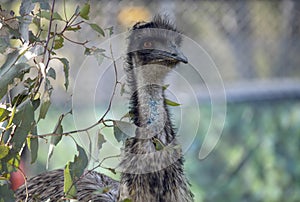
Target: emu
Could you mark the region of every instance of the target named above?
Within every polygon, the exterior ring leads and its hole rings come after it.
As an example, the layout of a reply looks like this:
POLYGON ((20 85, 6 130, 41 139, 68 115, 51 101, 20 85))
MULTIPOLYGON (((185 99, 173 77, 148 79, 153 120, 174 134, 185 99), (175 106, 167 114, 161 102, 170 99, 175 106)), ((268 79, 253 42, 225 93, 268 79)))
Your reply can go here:
MULTIPOLYGON (((77 199, 80 201, 99 201, 106 202, 123 201, 127 199, 133 202, 189 202, 193 201, 193 195, 190 190, 188 181, 184 174, 183 167, 183 156, 181 148, 176 139, 176 135, 173 128, 165 100, 164 89, 164 80, 167 74, 180 62, 187 63, 187 58, 178 50, 182 40, 180 34, 174 26, 167 20, 157 15, 151 22, 140 22, 134 25, 129 36, 129 42, 127 54, 127 64, 125 69, 129 86, 131 91, 130 108, 133 123, 137 126, 134 136, 127 139, 122 152, 120 166, 122 170, 120 183, 100 173, 87 171, 81 179, 76 183, 77 191, 77 199), (109 187, 108 191, 104 193, 96 192, 104 187, 109 187)), ((43 201, 49 199, 53 202, 63 198, 63 170, 55 170, 40 174, 27 181, 29 201, 33 201, 38 200, 43 201)), ((17 200, 21 201, 26 198, 24 185, 15 194, 17 200)))

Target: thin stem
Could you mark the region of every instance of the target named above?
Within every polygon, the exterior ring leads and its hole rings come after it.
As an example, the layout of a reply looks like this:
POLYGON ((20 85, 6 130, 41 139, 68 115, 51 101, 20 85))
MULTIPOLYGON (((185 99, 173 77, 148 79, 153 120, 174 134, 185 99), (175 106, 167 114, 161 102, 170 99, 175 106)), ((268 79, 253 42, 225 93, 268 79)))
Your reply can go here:
POLYGON ((79 45, 83 45, 83 46, 90 41, 80 42, 78 42, 68 38, 64 35, 62 35, 62 37, 71 42, 79 45))
POLYGON ((52 5, 50 12, 49 28, 48 29, 47 38, 44 51, 43 56, 42 62, 44 63, 46 55, 47 49, 50 39, 51 30, 53 19, 54 8, 55 4, 55 0, 53 0, 52 5))
POLYGON ((70 25, 72 27, 76 26, 80 24, 84 23, 84 21, 80 21, 80 22, 70 25))
MULTIPOLYGON (((51 47, 48 52, 48 57, 45 67, 45 72, 47 68, 51 59, 51 51, 53 50, 55 42, 55 40, 54 39, 52 43, 51 46, 51 47)), ((57 31, 57 24, 55 24, 55 27, 53 37, 55 39, 55 38, 57 31)))

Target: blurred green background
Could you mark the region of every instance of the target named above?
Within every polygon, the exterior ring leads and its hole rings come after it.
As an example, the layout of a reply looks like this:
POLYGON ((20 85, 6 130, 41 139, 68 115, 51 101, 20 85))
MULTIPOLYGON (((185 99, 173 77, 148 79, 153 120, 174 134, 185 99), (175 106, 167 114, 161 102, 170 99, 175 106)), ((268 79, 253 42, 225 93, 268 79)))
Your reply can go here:
MULTIPOLYGON (((205 159, 199 160, 198 155, 206 133, 207 127, 210 123, 212 107, 209 101, 209 93, 196 92, 199 104, 194 111, 200 110, 200 124, 192 144, 185 153, 185 169, 195 195, 195 201, 207 201, 254 202, 258 201, 275 202, 292 202, 300 201, 300 59, 300 1, 294 0, 264 0, 230 1, 215 0, 211 1, 102 1, 90 0, 92 6, 90 18, 103 28, 114 26, 114 35, 126 31, 135 21, 148 20, 156 13, 167 14, 184 34, 202 46, 213 59, 223 80, 227 99, 227 113, 222 135, 213 151, 205 159)), ((63 76, 55 85, 52 103, 47 118, 39 123, 39 134, 51 132, 55 126, 59 115, 69 110, 72 105, 72 90, 66 93, 63 89, 63 76)), ((72 158, 76 150, 71 138, 63 137, 63 141, 58 145, 50 162, 49 169, 61 168, 72 158)), ((74 49, 73 45, 65 44, 64 48, 60 53, 69 59, 71 70, 71 86, 78 85, 75 80, 84 59, 83 48, 74 49)), ((120 145, 112 136, 112 130, 106 128, 104 132, 108 142, 104 144, 102 152, 92 150, 90 167, 94 166, 98 161, 109 155, 118 154, 120 145)), ((48 149, 48 145, 42 139, 37 163, 26 166, 28 175, 34 175, 45 170, 48 149)), ((78 113, 83 117, 82 123, 94 123, 86 119, 90 114, 90 100, 85 99, 84 90, 89 88, 88 83, 83 83, 81 106, 77 106, 78 113)), ((103 40, 86 28, 73 36, 79 41, 89 39, 92 43, 99 44, 103 40)), ((100 115, 105 110, 108 95, 98 98, 95 111, 100 115)), ((65 131, 72 130, 78 127, 73 118, 69 115, 63 122, 65 131)), ((19 7, 20 1, 7 1, 1 0, 2 8, 15 10, 19 7)), ((190 117, 182 117, 181 124, 189 125, 198 114, 190 113, 190 117)), ((68 8, 73 11, 77 4, 83 4, 85 1, 66 1, 68 8)), ((205 84, 201 81, 194 81, 195 89, 201 89, 205 84)), ((87 134, 78 134, 78 138, 84 143, 87 138, 87 134)), ((56 11, 62 12, 62 1, 57 1, 56 11)), ((96 134, 96 129, 88 133, 93 143, 96 134)), ((124 109, 116 104, 114 108, 122 114, 124 109)), ((114 178, 118 178, 104 169, 100 172, 106 172, 114 178)), ((172 107, 171 111, 175 114, 178 109, 172 107)), ((118 165, 114 160, 108 165, 118 165)), ((84 147, 89 150, 88 143, 84 147)), ((108 87, 104 85, 103 92, 108 87)), ((186 94, 186 100, 191 99, 186 94)), ((193 133, 196 128, 190 128, 193 133)), ((174 122, 178 122, 175 115, 174 122)), ((76 91, 81 91, 79 86, 76 91)), ((108 75, 107 80, 111 79, 108 75)))

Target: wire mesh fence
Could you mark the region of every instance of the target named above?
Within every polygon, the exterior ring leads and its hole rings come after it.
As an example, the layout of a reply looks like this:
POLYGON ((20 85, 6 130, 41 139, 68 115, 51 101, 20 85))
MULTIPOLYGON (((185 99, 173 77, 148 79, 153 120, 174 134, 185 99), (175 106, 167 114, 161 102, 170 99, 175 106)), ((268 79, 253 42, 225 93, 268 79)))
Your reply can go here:
MULTIPOLYGON (((300 2, 291 0, 273 1, 262 0, 240 1, 235 0, 225 1, 212 0, 212 1, 110 1, 94 2, 96 9, 102 12, 95 14, 102 23, 108 26, 114 25, 116 33, 126 31, 132 24, 137 21, 149 20, 153 15, 158 14, 166 15, 175 23, 182 33, 193 40, 202 47, 211 56, 217 67, 225 84, 225 88, 239 88, 239 82, 253 89, 262 90, 265 98, 274 97, 271 93, 278 93, 275 97, 286 96, 294 98, 299 97, 300 89, 294 86, 299 86, 300 69, 299 68, 300 61, 298 55, 300 47, 299 40, 299 23, 300 11, 299 6, 300 2), (278 86, 285 85, 286 82, 281 82, 282 79, 289 80, 287 83, 297 89, 291 94, 282 92, 278 86), (267 80, 274 89, 271 92, 263 90, 263 86, 257 86, 257 80, 267 80)), ((228 100, 231 101, 231 94, 228 94, 228 100)), ((232 90, 236 92, 242 89, 232 90)), ((250 100, 252 96, 247 96, 250 100)))

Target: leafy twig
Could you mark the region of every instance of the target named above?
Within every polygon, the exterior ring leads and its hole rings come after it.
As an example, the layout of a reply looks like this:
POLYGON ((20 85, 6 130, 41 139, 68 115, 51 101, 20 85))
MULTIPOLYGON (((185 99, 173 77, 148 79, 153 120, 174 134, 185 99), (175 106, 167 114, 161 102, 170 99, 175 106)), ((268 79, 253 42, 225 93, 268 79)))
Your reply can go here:
POLYGON ((53 19, 54 8, 55 4, 55 0, 52 1, 52 6, 50 12, 49 28, 48 29, 47 38, 44 51, 43 56, 42 62, 44 63, 47 51, 47 48, 50 40, 51 30, 53 19))
POLYGON ((66 132, 59 134, 47 133, 49 134, 44 134, 36 136, 28 136, 31 138, 44 138, 50 136, 60 136, 58 135, 64 136, 72 134, 77 133, 85 132, 93 128, 102 123, 103 124, 105 125, 105 122, 108 121, 112 121, 111 119, 105 120, 106 115, 108 114, 111 109, 114 96, 115 96, 117 86, 119 82, 118 83, 118 79, 117 66, 114 57, 111 44, 110 45, 110 49, 111 57, 113 61, 114 73, 115 81, 113 89, 113 92, 110 99, 109 104, 106 110, 100 119, 95 123, 90 126, 83 129, 75 130, 66 132))

